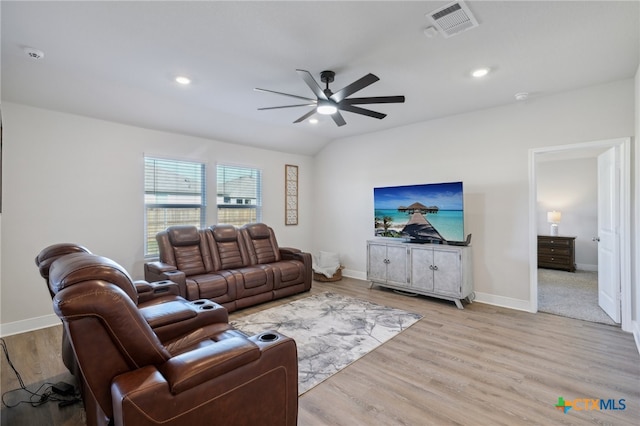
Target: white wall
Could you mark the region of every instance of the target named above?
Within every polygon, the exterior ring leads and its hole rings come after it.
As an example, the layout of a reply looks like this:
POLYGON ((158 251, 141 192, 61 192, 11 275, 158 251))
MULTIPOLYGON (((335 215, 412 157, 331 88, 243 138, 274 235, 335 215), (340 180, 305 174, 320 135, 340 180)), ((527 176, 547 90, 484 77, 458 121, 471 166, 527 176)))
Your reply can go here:
POLYGON ((598 263, 598 251, 597 244, 591 239, 598 234, 597 223, 597 157, 566 160, 538 162, 536 166, 538 211, 537 222, 537 227, 539 235, 550 235, 550 225, 547 221, 547 212, 554 210, 561 211, 562 217, 559 226, 559 235, 576 237, 575 259, 578 269, 596 271, 598 263))
POLYGON ((465 231, 473 234, 474 277, 477 300, 530 310, 528 232, 528 149, 537 147, 552 146, 634 135, 634 81, 630 79, 546 97, 541 96, 522 103, 478 111, 356 137, 334 141, 316 156, 315 202, 322 214, 316 214, 314 241, 317 248, 341 253, 346 275, 364 277, 366 270, 366 241, 373 235, 373 188, 379 186, 427 183, 463 180, 465 195, 465 231))
MULTIPOLYGON (((4 177, 1 247, 3 266, 0 281, 2 287, 1 318, 3 335, 58 323, 57 317, 53 313, 50 297, 34 263, 34 258, 43 247, 60 242, 76 242, 84 245, 94 252, 111 258, 124 266, 137 279, 143 278, 143 155, 148 154, 207 162, 209 200, 215 200, 215 162, 254 166, 263 169, 264 222, 273 226, 280 244, 311 251, 313 161, 311 157, 287 154, 134 127, 10 103, 3 103, 3 137, 4 177), (284 226, 284 167, 286 163, 300 166, 300 220, 298 226, 284 226)), ((210 202, 207 224, 215 223, 215 202, 210 202)))
MULTIPOLYGON (((364 278, 366 266, 365 243, 373 234, 373 187, 461 180, 465 187, 465 229, 473 234, 475 287, 479 300, 524 309, 529 308, 528 197, 528 150, 532 148, 606 139, 634 135, 640 124, 634 121, 634 93, 637 100, 640 77, 627 80, 547 97, 534 98, 524 103, 483 110, 356 137, 334 141, 314 158, 280 153, 134 127, 3 102, 4 150, 2 231, 0 249, 2 256, 0 321, 3 335, 57 323, 46 288, 32 260, 44 246, 61 241, 76 241, 123 264, 137 278, 142 278, 143 251, 142 157, 144 153, 180 158, 205 159, 211 167, 218 161, 258 166, 264 170, 265 221, 274 227, 280 243, 310 251, 327 250, 340 253, 348 275, 364 278), (283 187, 285 162, 300 165, 300 226, 286 228, 283 223, 283 187)), ((640 319, 640 294, 634 286, 634 321, 640 319)), ((637 155, 633 162, 640 169, 637 155)))

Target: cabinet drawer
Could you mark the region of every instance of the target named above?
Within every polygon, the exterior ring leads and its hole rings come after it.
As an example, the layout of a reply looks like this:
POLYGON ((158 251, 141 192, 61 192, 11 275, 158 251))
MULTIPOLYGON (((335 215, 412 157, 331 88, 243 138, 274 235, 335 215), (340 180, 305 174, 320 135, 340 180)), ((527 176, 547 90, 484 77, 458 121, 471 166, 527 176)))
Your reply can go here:
POLYGON ((547 246, 547 247, 551 246, 556 247, 571 247, 573 243, 573 239, 561 239, 550 237, 549 238, 543 237, 538 237, 538 243, 539 247, 547 246))
POLYGON ((544 246, 540 245, 538 249, 539 255, 560 256, 570 256, 571 252, 570 248, 566 247, 562 247, 544 246))
POLYGON ((570 265, 571 263, 571 257, 569 256, 558 256, 544 255, 540 254, 538 257, 538 262, 541 264, 551 264, 566 265, 570 265))

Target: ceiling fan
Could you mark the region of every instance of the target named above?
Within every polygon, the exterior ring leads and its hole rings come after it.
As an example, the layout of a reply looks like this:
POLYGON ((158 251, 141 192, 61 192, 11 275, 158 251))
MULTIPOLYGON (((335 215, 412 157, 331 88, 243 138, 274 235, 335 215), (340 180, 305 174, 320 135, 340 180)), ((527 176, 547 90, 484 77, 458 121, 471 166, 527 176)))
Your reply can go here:
POLYGON ((390 103, 402 103, 406 100, 404 96, 387 96, 352 98, 347 97, 377 81, 378 77, 370 73, 334 93, 329 88, 329 83, 334 82, 335 72, 331 71, 324 71, 320 73, 322 83, 327 85, 323 90, 313 77, 309 71, 297 69, 297 72, 316 96, 316 99, 284 93, 266 89, 255 88, 256 91, 273 93, 307 101, 301 104, 259 108, 257 110, 266 110, 299 107, 315 107, 310 111, 293 122, 296 123, 302 122, 316 113, 323 115, 330 115, 338 126, 344 126, 346 122, 339 111, 346 111, 380 119, 384 118, 386 114, 381 113, 360 107, 355 105, 390 103))

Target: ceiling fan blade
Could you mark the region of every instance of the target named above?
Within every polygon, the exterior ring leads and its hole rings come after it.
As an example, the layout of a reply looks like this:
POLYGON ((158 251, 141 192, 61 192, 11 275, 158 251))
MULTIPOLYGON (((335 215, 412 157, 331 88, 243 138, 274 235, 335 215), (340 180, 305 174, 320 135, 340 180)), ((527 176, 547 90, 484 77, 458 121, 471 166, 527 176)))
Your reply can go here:
POLYGON ((386 117, 386 114, 381 113, 374 111, 366 109, 351 105, 344 104, 340 105, 340 109, 346 111, 380 119, 386 117))
POLYGON ((363 104, 368 104, 391 103, 405 103, 405 96, 383 96, 381 97, 374 97, 354 98, 344 99, 341 101, 341 105, 344 104, 348 105, 363 104))
POLYGON ((297 72, 313 92, 317 97, 319 99, 326 100, 328 99, 324 92, 313 77, 309 72, 305 70, 297 69, 297 72))
POLYGON ((258 110, 266 110, 281 109, 285 108, 302 107, 316 107, 316 103, 308 103, 308 104, 288 105, 282 106, 266 107, 258 108, 258 110))
POLYGON ((294 123, 298 123, 303 121, 310 117, 316 113, 316 109, 315 108, 313 109, 296 120, 295 119, 294 123))
POLYGON ((379 78, 373 74, 370 73, 352 83, 335 93, 330 97, 333 100, 338 103, 340 102, 350 95, 370 85, 379 80, 379 78))
POLYGON ((258 88, 254 88, 255 91, 272 93, 290 97, 310 101, 316 101, 316 99, 309 98, 296 95, 289 94, 281 92, 265 89, 258 88))
POLYGON ((346 125, 346 122, 338 110, 337 112, 331 115, 331 116, 333 120, 336 124, 337 126, 341 126, 346 125))

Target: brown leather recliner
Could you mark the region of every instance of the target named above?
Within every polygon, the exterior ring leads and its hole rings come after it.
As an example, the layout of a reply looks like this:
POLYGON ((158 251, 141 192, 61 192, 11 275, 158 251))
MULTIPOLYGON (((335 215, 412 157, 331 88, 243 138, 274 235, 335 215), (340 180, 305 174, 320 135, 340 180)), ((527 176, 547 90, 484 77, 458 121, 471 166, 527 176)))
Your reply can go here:
MULTIPOLYGON (((176 336, 184 334, 205 324, 216 322, 223 324, 228 324, 228 314, 222 307, 207 300, 189 302, 178 296, 179 290, 177 284, 166 280, 152 283, 142 280, 133 281, 126 270, 120 265, 109 259, 93 255, 86 247, 73 243, 60 243, 46 247, 36 257, 35 261, 52 297, 60 290, 49 281, 50 269, 54 262, 63 257, 72 256, 66 261, 74 265, 74 279, 85 279, 79 271, 87 265, 93 268, 92 273, 96 274, 96 261, 100 262, 100 274, 125 290, 136 304, 149 324, 163 341, 172 339, 176 336)), ((82 383, 79 370, 66 332, 63 330, 61 351, 63 362, 72 374, 82 383)), ((67 277, 67 284, 71 278, 67 277)))
POLYGON ((219 273, 225 273, 232 276, 235 284, 235 308, 242 308, 273 300, 274 276, 270 267, 266 265, 252 264, 248 251, 237 228, 231 225, 215 225, 206 230, 206 233, 215 271, 219 273))
MULTIPOLYGON (((89 254, 73 254, 59 258, 50 266, 49 281, 55 293, 53 300, 54 310, 61 319, 70 340, 84 380, 84 400, 89 425, 146 425, 253 425, 258 424, 295 425, 297 421, 297 353, 294 341, 273 331, 249 337, 227 325, 217 322, 206 324, 170 339, 161 339, 134 300, 136 292, 131 283, 127 289, 126 282, 114 283, 122 278, 109 259, 89 254)), ((204 311, 213 302, 202 300, 204 311)), ((166 303, 157 306, 168 308, 166 303)))
POLYGON ((273 229, 265 224, 261 223, 252 223, 243 226, 240 231, 249 255, 250 265, 265 265, 272 269, 274 277, 274 298, 279 298, 309 290, 311 286, 311 256, 307 253, 302 253, 300 249, 279 247, 273 229))
MULTIPOLYGON (((40 274, 44 279, 51 297, 55 295, 49 287, 49 273, 51 265, 53 262, 63 256, 74 253, 92 253, 85 247, 75 243, 57 243, 49 246, 43 249, 35 258, 35 262, 40 274)), ((74 376, 78 377, 80 373, 69 341, 66 333, 62 332, 61 355, 63 363, 74 376)))

